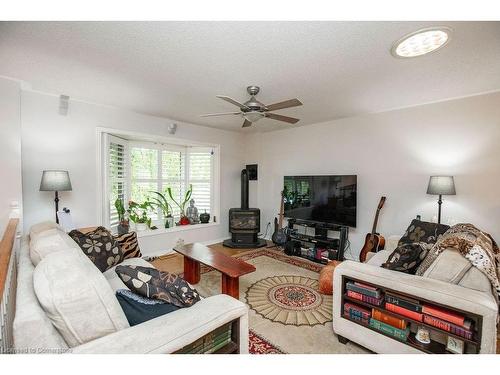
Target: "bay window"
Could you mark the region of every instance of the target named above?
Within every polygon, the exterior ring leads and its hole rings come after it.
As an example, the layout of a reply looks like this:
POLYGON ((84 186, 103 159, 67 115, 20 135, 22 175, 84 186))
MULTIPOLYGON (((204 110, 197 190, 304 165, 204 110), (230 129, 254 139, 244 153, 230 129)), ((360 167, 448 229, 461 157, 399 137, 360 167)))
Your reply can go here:
MULTIPOLYGON (((156 197, 155 190, 167 196, 166 188, 171 187, 173 197, 177 202, 181 202, 187 189, 192 186, 192 197, 200 214, 206 211, 213 216, 215 211, 214 186, 216 158, 216 148, 207 146, 170 144, 149 142, 123 138, 104 133, 105 170, 103 194, 104 209, 103 216, 104 225, 114 229, 118 224, 118 217, 114 204, 117 198, 122 199, 126 206, 130 200, 141 203, 152 197, 156 197)), ((163 218, 163 214, 159 209, 149 213, 149 217, 161 228, 163 218)), ((180 216, 180 208, 167 197, 172 207, 172 213, 176 222, 180 216)))

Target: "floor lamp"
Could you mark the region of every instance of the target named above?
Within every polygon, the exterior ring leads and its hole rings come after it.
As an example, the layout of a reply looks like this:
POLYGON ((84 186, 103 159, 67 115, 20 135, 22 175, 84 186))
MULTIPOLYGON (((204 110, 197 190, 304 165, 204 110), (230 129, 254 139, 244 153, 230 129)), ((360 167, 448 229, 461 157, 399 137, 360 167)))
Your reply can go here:
POLYGON ((438 202, 438 223, 441 223, 441 215, 442 195, 456 195, 454 180, 454 176, 431 176, 428 183, 427 194, 435 195, 439 195, 438 202))
POLYGON ((55 205, 56 219, 56 223, 60 223, 57 215, 59 199, 58 194, 59 191, 71 191, 72 189, 71 183, 68 171, 60 170, 44 170, 42 176, 40 186, 40 191, 55 191, 55 200, 54 198, 55 205))

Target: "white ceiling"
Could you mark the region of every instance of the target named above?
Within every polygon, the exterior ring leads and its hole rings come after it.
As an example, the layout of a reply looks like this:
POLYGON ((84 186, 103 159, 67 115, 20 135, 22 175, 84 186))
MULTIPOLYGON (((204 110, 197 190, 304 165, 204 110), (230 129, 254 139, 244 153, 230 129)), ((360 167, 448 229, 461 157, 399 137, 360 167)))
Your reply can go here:
POLYGON ((0 27, 0 74, 27 81, 36 90, 69 95, 74 98, 132 109, 139 112, 202 125, 234 130, 239 130, 243 121, 239 117, 199 118, 204 113, 232 111, 238 109, 214 96, 218 94, 230 96, 240 101, 247 100, 246 86, 253 84, 261 86, 260 101, 268 104, 295 97, 303 101, 304 106, 278 111, 279 113, 300 118, 300 123, 292 125, 265 119, 243 131, 269 130, 310 124, 345 117, 414 105, 500 89, 500 22, 95 22, 1 22, 0 27), (430 25, 450 26, 454 31, 451 42, 444 48, 426 56, 407 60, 393 58, 390 53, 391 44, 405 34, 430 25))

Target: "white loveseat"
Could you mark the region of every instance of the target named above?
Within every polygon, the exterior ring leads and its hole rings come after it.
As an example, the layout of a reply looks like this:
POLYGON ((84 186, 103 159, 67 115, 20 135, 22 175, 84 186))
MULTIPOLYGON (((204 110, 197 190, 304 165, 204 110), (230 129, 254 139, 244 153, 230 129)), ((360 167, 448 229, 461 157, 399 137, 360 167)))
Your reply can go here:
POLYGON ((396 247, 400 236, 391 236, 388 241, 386 249, 372 255, 366 263, 346 261, 336 267, 334 272, 333 327, 335 333, 343 338, 353 341, 377 353, 397 354, 418 353, 424 353, 419 350, 391 338, 387 337, 346 319, 341 316, 342 292, 342 280, 344 276, 375 284, 429 301, 481 316, 482 321, 480 353, 496 353, 498 305, 492 291, 491 284, 485 275, 454 250, 448 249, 439 255, 423 276, 418 276, 390 270, 380 267, 396 247))
MULTIPOLYGON (((15 351, 22 353, 70 352, 75 353, 172 353, 208 334, 226 323, 234 322, 239 331, 239 353, 248 353, 248 309, 245 304, 227 295, 218 295, 203 299, 191 307, 178 310, 135 326, 130 327, 115 295, 115 290, 126 287, 111 268, 102 274, 85 255, 74 241, 54 224, 42 223, 31 228, 30 234, 23 238, 18 260, 18 284, 16 298, 16 313, 13 326, 15 351)), ((127 259, 122 264, 152 266, 142 258, 127 259)))

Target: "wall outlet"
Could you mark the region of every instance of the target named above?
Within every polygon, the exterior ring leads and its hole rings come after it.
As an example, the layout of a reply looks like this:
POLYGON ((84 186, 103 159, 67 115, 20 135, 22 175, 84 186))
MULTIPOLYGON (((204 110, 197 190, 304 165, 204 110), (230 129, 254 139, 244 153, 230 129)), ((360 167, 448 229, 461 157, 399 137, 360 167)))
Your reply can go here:
POLYGON ((175 247, 179 247, 184 246, 185 242, 182 238, 177 238, 175 243, 175 247))

